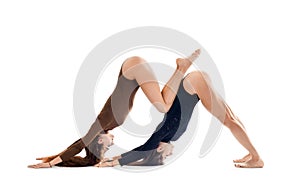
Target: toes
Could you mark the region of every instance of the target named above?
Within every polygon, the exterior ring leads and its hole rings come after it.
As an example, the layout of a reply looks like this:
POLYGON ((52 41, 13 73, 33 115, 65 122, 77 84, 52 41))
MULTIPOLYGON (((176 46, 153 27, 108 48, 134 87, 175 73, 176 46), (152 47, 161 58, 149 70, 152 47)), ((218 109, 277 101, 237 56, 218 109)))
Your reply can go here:
POLYGON ((243 163, 245 164, 235 164, 234 163, 235 167, 240 168, 260 168, 264 167, 258 164, 249 164, 243 163))
POLYGON ((234 164, 234 166, 238 168, 242 168, 241 164, 234 164))
POLYGON ((246 161, 247 160, 241 159, 237 159, 232 161, 235 163, 242 163, 246 161))
POLYGON ((235 163, 240 163, 240 159, 236 159, 232 161, 235 163))
POLYGON ((187 58, 192 62, 200 55, 200 49, 197 50, 193 53, 192 54, 190 57, 187 58))
POLYGON ((235 164, 235 167, 240 168, 250 168, 248 164, 243 163, 241 164, 235 164))
POLYGON ((195 50, 196 51, 192 54, 196 55, 199 55, 200 53, 200 49, 199 49, 195 50))

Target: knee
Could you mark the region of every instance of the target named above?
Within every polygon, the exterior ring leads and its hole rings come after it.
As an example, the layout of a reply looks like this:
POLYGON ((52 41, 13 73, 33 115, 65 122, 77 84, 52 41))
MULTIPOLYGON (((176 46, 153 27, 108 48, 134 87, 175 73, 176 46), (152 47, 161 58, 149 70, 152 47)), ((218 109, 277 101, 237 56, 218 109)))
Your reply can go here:
POLYGON ((206 72, 202 71, 194 71, 190 73, 191 76, 197 78, 199 80, 205 81, 210 79, 208 74, 206 72))
POLYGON ((188 79, 189 77, 192 82, 193 80, 192 84, 193 83, 201 89, 201 92, 206 93, 210 93, 209 90, 210 92, 209 86, 210 88, 209 84, 210 84, 206 78, 208 78, 208 74, 202 71, 194 71, 190 73, 188 79))

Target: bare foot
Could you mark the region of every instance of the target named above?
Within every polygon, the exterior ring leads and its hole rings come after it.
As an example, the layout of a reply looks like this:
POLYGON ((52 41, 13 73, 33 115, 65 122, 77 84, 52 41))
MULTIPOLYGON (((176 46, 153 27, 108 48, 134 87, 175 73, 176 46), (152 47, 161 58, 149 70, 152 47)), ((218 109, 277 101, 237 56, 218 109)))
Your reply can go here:
POLYGON ((189 57, 185 58, 180 58, 176 59, 176 63, 178 67, 178 69, 183 70, 181 71, 186 72, 187 70, 191 65, 195 59, 197 59, 200 54, 200 49, 198 49, 194 51, 189 57))
POLYGON ((263 168, 264 164, 264 163, 261 159, 255 160, 251 159, 243 163, 235 164, 235 167, 240 168, 263 168))
POLYGON ((252 158, 251 154, 249 154, 240 159, 233 160, 234 163, 243 163, 248 161, 252 158))

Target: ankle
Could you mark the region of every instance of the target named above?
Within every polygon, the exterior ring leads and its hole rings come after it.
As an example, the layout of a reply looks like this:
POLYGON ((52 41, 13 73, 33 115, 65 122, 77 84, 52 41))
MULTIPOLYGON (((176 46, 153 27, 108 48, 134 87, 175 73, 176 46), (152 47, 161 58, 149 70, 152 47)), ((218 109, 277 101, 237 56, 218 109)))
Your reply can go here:
POLYGON ((260 156, 258 154, 254 154, 256 155, 251 154, 251 160, 256 161, 260 160, 260 156))
POLYGON ((177 70, 180 74, 184 75, 186 72, 188 70, 180 66, 177 66, 176 72, 177 70))

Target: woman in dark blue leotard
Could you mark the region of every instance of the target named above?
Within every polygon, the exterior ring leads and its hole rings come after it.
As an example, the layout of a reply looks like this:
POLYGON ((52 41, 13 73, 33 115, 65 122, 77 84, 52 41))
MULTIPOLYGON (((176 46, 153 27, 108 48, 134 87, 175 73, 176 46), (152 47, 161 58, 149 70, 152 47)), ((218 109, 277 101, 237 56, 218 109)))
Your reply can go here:
POLYGON ((238 142, 250 153, 241 159, 234 160, 236 167, 256 168, 260 168, 264 166, 264 163, 246 133, 245 127, 239 119, 225 102, 214 90, 209 77, 206 73, 196 71, 191 73, 181 81, 177 95, 168 113, 166 114, 162 123, 160 123, 153 135, 149 138, 145 144, 133 150, 115 158, 112 162, 103 162, 97 165, 101 167, 119 165, 158 165, 163 163, 163 159, 170 153, 170 150, 160 150, 162 144, 167 145, 168 142, 175 141, 185 132, 195 106, 199 100, 207 110, 225 125, 232 133, 238 141, 238 142))

